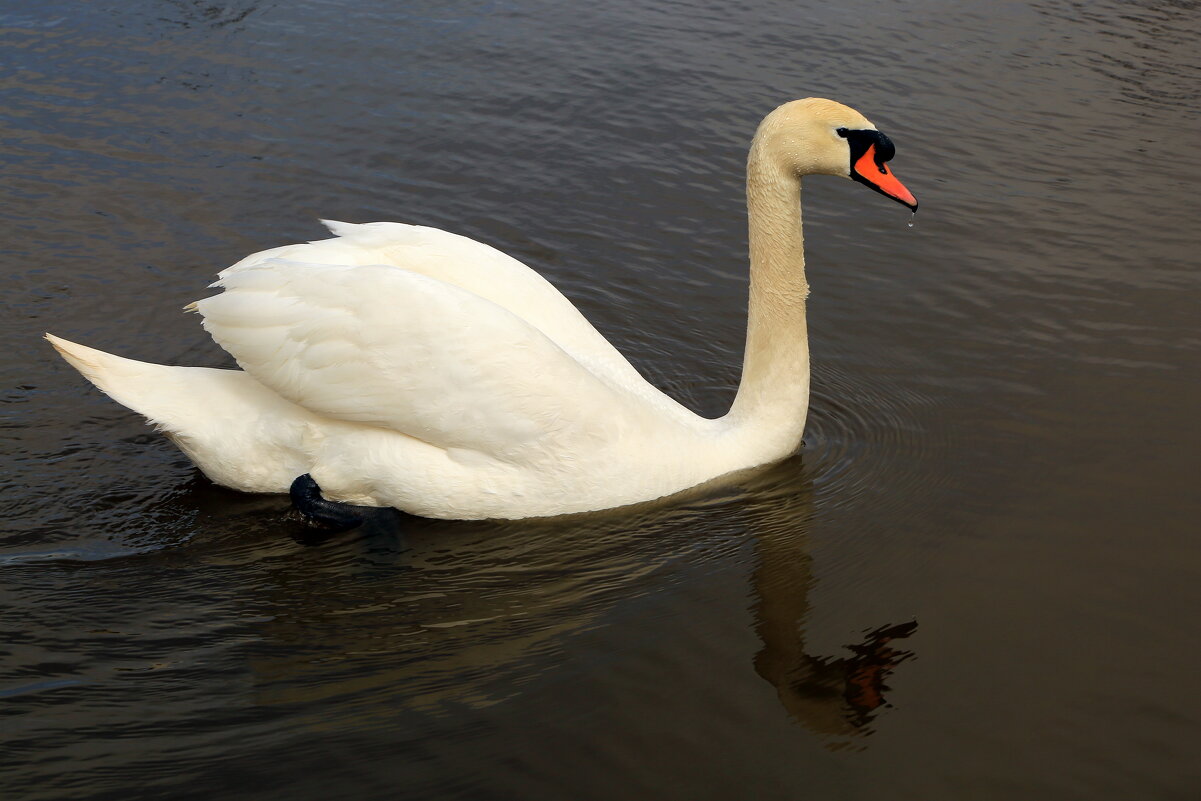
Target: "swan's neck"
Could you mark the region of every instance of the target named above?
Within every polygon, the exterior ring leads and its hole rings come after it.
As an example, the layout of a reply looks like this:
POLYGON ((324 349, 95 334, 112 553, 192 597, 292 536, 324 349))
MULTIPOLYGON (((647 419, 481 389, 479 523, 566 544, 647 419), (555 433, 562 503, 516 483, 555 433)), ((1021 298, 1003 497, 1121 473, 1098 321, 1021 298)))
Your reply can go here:
POLYGON ((748 158, 747 181, 750 263, 749 319, 743 370, 739 391, 727 418, 739 434, 753 441, 755 449, 765 449, 764 460, 791 454, 800 444, 809 404, 810 367, 806 321, 806 300, 809 290, 805 272, 799 177, 779 167, 757 140, 748 158))

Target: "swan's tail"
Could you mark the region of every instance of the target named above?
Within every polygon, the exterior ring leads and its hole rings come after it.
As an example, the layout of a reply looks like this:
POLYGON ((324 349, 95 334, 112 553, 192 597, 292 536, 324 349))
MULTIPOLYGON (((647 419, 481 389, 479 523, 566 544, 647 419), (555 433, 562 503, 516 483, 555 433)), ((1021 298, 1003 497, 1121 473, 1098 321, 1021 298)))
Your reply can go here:
POLYGON ((145 417, 167 436, 214 482, 246 491, 285 492, 292 478, 311 469, 310 452, 315 442, 311 414, 276 395, 242 371, 162 365, 127 359, 46 334, 46 338, 65 360, 112 399, 145 417))
POLYGON ((196 368, 174 367, 138 361, 121 357, 66 340, 48 333, 44 336, 64 359, 101 390, 119 403, 142 415, 159 427, 171 432, 178 431, 185 422, 181 417, 186 408, 195 404, 195 400, 188 401, 182 371, 196 368))

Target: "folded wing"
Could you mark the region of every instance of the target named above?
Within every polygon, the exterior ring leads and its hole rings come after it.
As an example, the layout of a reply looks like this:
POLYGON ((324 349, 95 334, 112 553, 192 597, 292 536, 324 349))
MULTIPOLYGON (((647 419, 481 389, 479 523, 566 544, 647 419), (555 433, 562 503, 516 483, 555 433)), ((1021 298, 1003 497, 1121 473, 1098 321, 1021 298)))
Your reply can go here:
POLYGON ((466 290, 505 308, 538 329, 592 372, 609 383, 639 393, 666 407, 675 403, 653 392, 639 373, 627 361, 550 282, 524 264, 487 244, 439 229, 393 222, 355 223, 323 221, 335 238, 284 246, 251 255, 219 274, 220 279, 274 258, 317 264, 348 265, 388 265, 423 275, 466 290))
POLYGON ((465 289, 393 266, 312 264, 271 257, 252 266, 226 272, 218 284, 225 292, 197 303, 206 330, 253 377, 283 397, 313 412, 342 420, 391 429, 444 448, 468 448, 500 458, 516 458, 529 449, 551 449, 580 440, 617 439, 650 417, 643 401, 597 377, 536 328, 508 310, 465 289))

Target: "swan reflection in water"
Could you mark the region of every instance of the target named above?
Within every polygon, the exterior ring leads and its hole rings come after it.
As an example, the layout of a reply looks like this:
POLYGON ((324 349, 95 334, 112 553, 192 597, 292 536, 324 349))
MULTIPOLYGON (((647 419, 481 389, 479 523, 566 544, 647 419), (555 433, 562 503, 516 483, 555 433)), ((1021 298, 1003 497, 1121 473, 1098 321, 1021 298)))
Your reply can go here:
POLYGON ((910 651, 897 649, 893 642, 916 632, 917 621, 882 625, 867 632, 861 643, 847 646, 850 656, 819 656, 808 652, 803 624, 810 612, 809 591, 814 582, 805 532, 764 532, 755 539, 758 563, 753 579, 756 601, 754 607, 755 629, 763 645, 753 661, 757 673, 776 688, 780 702, 792 718, 817 734, 843 739, 830 745, 847 745, 845 738, 871 733, 870 724, 879 709, 887 705, 884 694, 888 688, 885 680, 899 664, 914 655, 910 651))
MULTIPOLYGON (((510 698, 538 675, 562 670, 562 647, 567 638, 616 625, 610 613, 636 598, 675 592, 676 580, 737 564, 753 554, 753 627, 762 644, 752 663, 757 674, 772 685, 788 715, 834 748, 845 747, 872 730, 873 719, 885 705, 886 677, 911 654, 895 644, 916 629, 916 622, 878 626, 844 655, 817 655, 808 650, 804 625, 812 613, 809 593, 814 581, 808 538, 814 515, 812 483, 798 457, 778 465, 746 473, 724 486, 710 485, 667 501, 624 510, 551 520, 467 523, 400 517, 371 521, 366 528, 323 539, 295 525, 299 538, 312 545, 290 560, 271 559, 270 575, 258 583, 274 616, 260 625, 265 644, 252 658, 257 704, 311 707, 306 724, 322 729, 362 726, 369 717, 382 724, 400 708, 434 711, 463 706, 486 707, 510 698), (315 701, 340 699, 337 712, 315 701)), ((636 650, 645 646, 633 639, 622 644, 636 650)), ((279 545, 259 542, 277 556, 279 545)))

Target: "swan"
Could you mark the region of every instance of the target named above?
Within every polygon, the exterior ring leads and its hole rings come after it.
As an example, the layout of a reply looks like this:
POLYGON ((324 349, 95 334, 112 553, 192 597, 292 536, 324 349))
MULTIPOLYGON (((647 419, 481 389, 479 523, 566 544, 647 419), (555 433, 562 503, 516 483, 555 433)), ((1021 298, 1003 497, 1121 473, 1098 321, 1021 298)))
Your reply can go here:
POLYGON ((702 418, 652 386, 550 283, 522 263, 487 245, 439 229, 391 222, 356 224, 325 221, 333 238, 254 253, 218 274, 219 293, 185 307, 202 315, 202 327, 235 359, 241 370, 159 365, 131 360, 45 334, 66 361, 115 401, 142 415, 174 442, 211 481, 229 488, 260 493, 296 492, 298 477, 309 480, 313 500, 398 509, 412 514, 443 519, 524 518, 593 511, 661 498, 734 471, 785 459, 801 444, 808 409, 810 381, 800 179, 809 174, 849 177, 917 211, 917 201, 885 165, 894 155, 893 143, 859 112, 829 99, 809 98, 783 103, 764 118, 753 138, 747 164, 750 276, 749 317, 741 382, 729 413, 717 419, 702 418))

